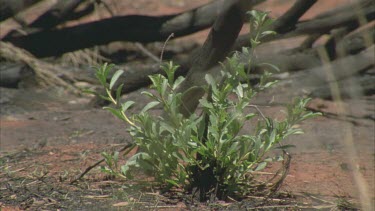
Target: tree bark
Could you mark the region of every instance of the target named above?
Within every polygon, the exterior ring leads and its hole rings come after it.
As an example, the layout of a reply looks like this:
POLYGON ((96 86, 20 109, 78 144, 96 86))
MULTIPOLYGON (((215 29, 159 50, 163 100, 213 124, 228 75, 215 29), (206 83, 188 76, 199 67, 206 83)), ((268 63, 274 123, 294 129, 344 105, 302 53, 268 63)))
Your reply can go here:
MULTIPOLYGON (((202 86, 207 83, 205 81, 205 76, 210 70, 227 56, 231 49, 242 27, 246 17, 245 16, 246 11, 250 10, 256 3, 256 1, 242 0, 238 0, 236 1, 227 1, 223 8, 222 12, 215 22, 205 42, 197 54, 192 55, 192 65, 188 72, 184 82, 180 86, 176 92, 184 93, 182 98, 183 104, 180 108, 180 112, 186 117, 195 111, 200 99, 204 93, 202 86)), ((216 73, 215 75, 220 75, 216 73)))

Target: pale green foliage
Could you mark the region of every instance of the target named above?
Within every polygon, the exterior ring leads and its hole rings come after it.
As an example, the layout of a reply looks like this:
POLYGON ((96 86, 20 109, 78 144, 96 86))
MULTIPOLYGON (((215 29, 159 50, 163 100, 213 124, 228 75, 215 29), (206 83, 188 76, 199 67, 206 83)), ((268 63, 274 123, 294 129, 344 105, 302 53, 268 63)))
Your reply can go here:
MULTIPOLYGON (((107 91, 108 96, 101 97, 114 103, 115 107, 105 107, 114 115, 130 124, 129 131, 140 151, 127 160, 126 164, 120 167, 120 174, 128 178, 133 178, 133 169, 138 169, 154 177, 156 182, 167 187, 176 186, 185 188, 192 184, 199 176, 194 174, 193 169, 211 169, 219 189, 229 194, 246 192, 247 184, 251 183, 248 176, 251 172, 260 170, 266 166, 265 153, 277 146, 282 149, 287 147, 280 144, 288 135, 299 134, 303 131, 293 126, 318 114, 306 111, 305 107, 310 99, 298 99, 287 108, 287 116, 284 120, 279 121, 263 116, 256 106, 250 103, 252 99, 259 91, 272 86, 275 82, 269 80, 271 73, 265 72, 257 86, 251 87, 248 81, 248 73, 251 69, 245 69, 245 65, 239 62, 238 54, 236 52, 232 57, 228 58, 221 72, 222 80, 218 83, 211 75, 206 75, 207 86, 206 90, 208 95, 200 100, 199 105, 202 109, 200 114, 194 113, 187 118, 178 113, 183 93, 177 93, 176 89, 184 79, 183 77, 174 78, 177 67, 171 62, 161 65, 166 76, 159 74, 150 76, 152 87, 157 93, 147 92, 141 93, 153 100, 145 106, 141 112, 128 118, 124 112, 135 102, 130 101, 123 103, 119 102, 121 86, 116 92, 115 98, 111 94, 111 89, 122 72, 116 72, 109 84, 105 80, 112 65, 104 65, 96 70, 96 76, 107 91), (246 122, 256 116, 260 118, 253 134, 240 134, 246 122), (156 106, 162 106, 165 115, 161 116, 152 115, 149 110, 156 106)), ((270 24, 265 13, 250 12, 254 20, 251 25, 258 30, 251 39, 253 46, 259 45, 260 38, 272 33, 261 30, 270 24)), ((104 171, 114 175, 116 174, 118 154, 112 156, 104 154, 108 167, 104 171)), ((248 61, 251 65, 254 51, 244 48, 242 54, 249 56, 248 61)), ((275 69, 277 68, 269 64, 262 64, 275 69)))

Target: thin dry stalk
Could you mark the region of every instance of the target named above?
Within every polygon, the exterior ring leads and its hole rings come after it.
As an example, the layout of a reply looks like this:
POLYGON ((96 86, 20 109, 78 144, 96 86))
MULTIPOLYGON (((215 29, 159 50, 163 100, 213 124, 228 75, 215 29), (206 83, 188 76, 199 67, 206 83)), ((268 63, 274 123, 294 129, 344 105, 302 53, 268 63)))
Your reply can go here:
POLYGON ((272 180, 278 175, 280 174, 280 170, 282 172, 280 178, 275 182, 274 183, 270 189, 270 195, 278 191, 283 183, 289 171, 290 167, 291 159, 291 155, 287 152, 284 150, 283 149, 284 158, 283 165, 281 169, 275 174, 274 178, 270 179, 272 180))
POLYGON ((78 67, 82 65, 97 66, 98 66, 104 62, 108 62, 111 61, 107 58, 99 54, 98 50, 96 47, 93 49, 85 49, 67 53, 62 56, 62 63, 67 64, 71 64, 76 67, 78 67))
MULTIPOLYGON (((358 156, 355 147, 353 137, 352 128, 350 124, 346 122, 342 131, 344 134, 344 144, 348 159, 348 162, 353 174, 355 185, 358 189, 361 206, 363 210, 373 210, 373 206, 371 202, 371 199, 369 194, 368 185, 363 176, 357 167, 358 165, 358 156)), ((325 48, 319 48, 318 53, 323 63, 323 66, 326 70, 326 76, 329 82, 330 89, 333 99, 337 106, 337 112, 340 118, 347 119, 347 115, 348 111, 343 102, 341 97, 341 93, 337 82, 335 79, 329 58, 328 54, 325 48)))

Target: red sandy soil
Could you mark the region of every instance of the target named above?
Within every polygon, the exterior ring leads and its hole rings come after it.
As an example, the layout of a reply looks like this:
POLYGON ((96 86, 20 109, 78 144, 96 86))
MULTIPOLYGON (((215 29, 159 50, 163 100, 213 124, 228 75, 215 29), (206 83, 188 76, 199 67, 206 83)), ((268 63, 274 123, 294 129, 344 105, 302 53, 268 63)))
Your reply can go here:
MULTIPOLYGON (((9 108, 1 105, 2 109, 0 120, 0 156, 18 153, 16 163, 8 164, 7 169, 20 176, 27 176, 37 169, 44 169, 49 171, 48 175, 55 182, 65 183, 84 169, 101 158, 100 153, 107 150, 120 148, 119 144, 129 142, 130 139, 122 123, 103 110, 84 107, 89 100, 85 97, 79 97, 63 94, 57 97, 40 98, 40 90, 36 94, 32 91, 26 94, 18 93, 12 97, 12 104, 9 108), (66 177, 62 178, 63 172, 69 172, 66 177), (8 108, 10 112, 3 111, 8 108)), ((348 157, 347 148, 344 141, 348 132, 345 128, 349 128, 352 132, 353 144, 359 158, 355 162, 359 171, 365 179, 371 197, 374 202, 374 163, 375 157, 374 148, 374 121, 363 117, 375 114, 375 96, 369 96, 345 101, 345 105, 349 108, 348 114, 353 115, 352 122, 342 120, 336 116, 322 117, 307 121, 301 125, 306 134, 290 138, 286 143, 297 145, 290 152, 293 158, 289 174, 282 189, 301 196, 300 200, 312 201, 305 194, 314 196, 318 205, 325 201, 333 202, 337 197, 341 197, 358 202, 358 189, 353 178, 353 171, 349 164, 352 157, 348 157)), ((135 14, 158 15, 180 12, 197 6, 209 1, 196 0, 192 1, 174 1, 166 0, 157 2, 144 0, 134 1, 130 0, 116 1, 108 1, 117 15, 135 14)), ((263 4, 259 8, 272 11, 271 15, 278 18, 290 5, 292 1, 288 0, 278 1, 273 0, 263 4)), ((304 17, 308 19, 325 10, 331 9, 341 4, 349 2, 348 0, 319 1, 304 17)), ((330 113, 337 113, 335 102, 315 98, 309 106, 330 113)), ((263 109, 266 114, 278 116, 282 107, 276 105, 263 109)), ((201 43, 205 38, 207 30, 182 39, 190 39, 201 43)), ((265 93, 259 101, 266 101, 275 95, 275 102, 284 101, 282 96, 265 93)), ((88 175, 89 181, 101 180, 104 176, 96 170, 88 175)), ((89 21, 108 16, 103 8, 97 15, 81 21, 89 21)), ((128 98, 137 100, 142 105, 145 101, 138 98, 139 91, 130 94, 128 98)), ((0 210, 19 210, 13 206, 7 206, 0 203, 0 210)), ((271 165, 264 172, 270 171, 275 168, 271 165)), ((6 93, 8 89, 2 89, 0 93, 6 93)), ((5 174, 3 165, 0 174, 5 174)), ((91 185, 96 186, 94 181, 91 185)))

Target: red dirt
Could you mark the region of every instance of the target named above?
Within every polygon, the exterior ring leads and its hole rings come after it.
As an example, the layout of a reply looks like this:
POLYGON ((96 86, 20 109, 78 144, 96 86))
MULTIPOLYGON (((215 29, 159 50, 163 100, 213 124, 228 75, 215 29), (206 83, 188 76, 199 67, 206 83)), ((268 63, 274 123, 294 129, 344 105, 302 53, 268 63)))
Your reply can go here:
MULTIPOLYGON (((106 112, 99 109, 88 109, 83 105, 70 105, 67 99, 82 102, 89 102, 86 97, 79 98, 72 96, 62 97, 58 102, 53 99, 42 99, 47 102, 43 108, 38 107, 41 100, 37 97, 29 99, 14 99, 19 107, 23 108, 26 112, 6 114, 1 113, 0 120, 0 156, 21 152, 16 158, 18 163, 12 163, 7 170, 16 171, 17 176, 27 176, 38 168, 45 168, 56 183, 60 179, 62 183, 66 183, 89 165, 101 158, 100 152, 114 148, 113 144, 125 143, 130 140, 125 127, 116 119, 106 112), (65 170, 69 174, 61 178, 65 170)), ((290 150, 293 157, 290 171, 283 186, 283 190, 303 195, 302 200, 307 200, 303 193, 312 194, 321 200, 332 201, 339 197, 343 197, 357 201, 358 193, 349 164, 351 157, 348 157, 343 139, 345 125, 349 123, 353 133, 354 146, 359 156, 357 167, 367 181, 372 200, 374 200, 375 182, 374 148, 375 126, 374 121, 363 117, 367 115, 374 115, 375 101, 375 96, 344 101, 350 110, 354 124, 332 117, 321 117, 311 120, 301 125, 306 134, 291 138, 286 142, 297 146, 290 150)), ((134 14, 161 15, 179 12, 202 4, 202 1, 175 1, 182 2, 180 7, 173 1, 162 1, 159 5, 146 0, 139 1, 125 0, 117 3, 115 10, 117 15, 134 14)), ((310 18, 321 12, 350 1, 346 0, 331 0, 329 1, 319 1, 303 18, 310 18)), ((258 8, 272 11, 271 15, 278 17, 289 7, 292 1, 268 1, 258 8)), ((310 106, 328 113, 336 113, 335 102, 319 99, 314 99, 310 106)), ((201 42, 206 38, 207 30, 182 39, 187 39, 201 42)), ((277 105, 264 109, 266 114, 278 115, 282 108, 277 105)), ((88 175, 89 181, 102 180, 104 176, 96 170, 88 175)), ((0 203, 0 210, 17 210, 19 209, 0 203)), ((139 91, 129 95, 129 98, 139 95, 139 91)), ((263 101, 273 97, 265 94, 263 101)), ((269 172, 273 169, 272 165, 264 170, 269 172)), ((91 17, 81 21, 90 21, 96 18, 91 17)), ((101 10, 101 17, 109 15, 101 10)), ((276 96, 277 103, 283 96, 276 96)))

